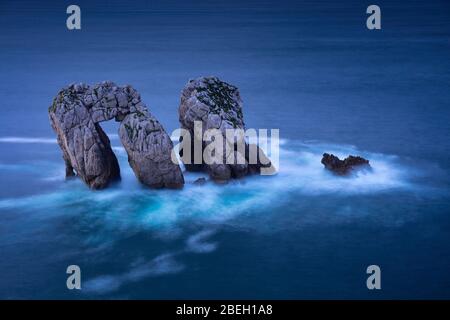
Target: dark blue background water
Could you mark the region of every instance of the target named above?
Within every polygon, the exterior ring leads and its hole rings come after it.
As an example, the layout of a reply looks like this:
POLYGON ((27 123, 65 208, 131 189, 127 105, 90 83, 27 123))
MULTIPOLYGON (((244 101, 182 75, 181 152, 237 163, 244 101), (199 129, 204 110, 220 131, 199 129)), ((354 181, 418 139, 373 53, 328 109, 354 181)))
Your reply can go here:
MULTIPOLYGON (((166 1, 76 1, 82 12, 82 31, 68 31, 65 25, 68 2, 0 1, 0 298, 435 298, 450 298, 450 89, 450 4, 446 1, 376 1, 382 11, 382 31, 366 30, 366 1, 166 1), (275 177, 255 177, 224 186, 192 186, 197 175, 187 174, 184 191, 152 191, 139 186, 127 164, 126 155, 115 135, 110 135, 121 165, 123 181, 119 185, 105 191, 91 192, 79 181, 64 182, 61 154, 48 121, 47 108, 60 88, 72 82, 94 83, 107 79, 134 86, 169 133, 178 126, 177 111, 180 93, 188 78, 214 74, 239 87, 244 101, 244 114, 248 128, 279 128, 283 140, 279 174, 275 177), (375 171, 348 179, 335 178, 324 171, 319 161, 323 152, 362 154, 370 159, 375 171), (66 266, 77 263, 82 269, 82 290, 77 292, 66 290, 66 266), (382 269, 382 291, 366 290, 366 266, 377 263, 382 269)), ((116 133, 117 124, 105 124, 107 133, 116 133)))

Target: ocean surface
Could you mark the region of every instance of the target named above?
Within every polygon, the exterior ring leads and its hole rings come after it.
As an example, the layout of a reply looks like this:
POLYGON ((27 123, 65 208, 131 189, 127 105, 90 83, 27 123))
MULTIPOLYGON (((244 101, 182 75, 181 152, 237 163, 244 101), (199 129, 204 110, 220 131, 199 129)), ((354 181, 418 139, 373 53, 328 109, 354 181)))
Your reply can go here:
POLYGON ((382 12, 382 31, 369 31, 366 27, 366 3, 359 1, 165 1, 77 1, 82 13, 82 30, 69 32, 66 27, 68 1, 0 1, 0 298, 63 299, 186 299, 211 298, 324 299, 450 298, 450 3, 446 1, 376 1, 382 12), (191 183, 203 174, 185 173, 186 185, 182 191, 150 190, 137 183, 117 135, 118 124, 113 122, 102 125, 110 138, 121 167, 122 181, 106 190, 90 191, 79 179, 65 181, 61 153, 48 120, 47 109, 58 90, 72 82, 96 83, 105 80, 132 85, 141 93, 143 100, 169 133, 179 126, 177 114, 181 90, 189 79, 212 74, 239 87, 244 103, 244 116, 247 128, 279 129, 281 138, 279 174, 271 177, 255 176, 223 185, 208 183, 200 187, 191 183), (374 170, 346 178, 336 177, 325 171, 320 161, 323 152, 344 156, 355 154, 368 158, 374 170), (73 264, 81 267, 82 290, 66 289, 66 267, 73 264), (373 264, 381 266, 381 290, 366 289, 366 267, 373 264))

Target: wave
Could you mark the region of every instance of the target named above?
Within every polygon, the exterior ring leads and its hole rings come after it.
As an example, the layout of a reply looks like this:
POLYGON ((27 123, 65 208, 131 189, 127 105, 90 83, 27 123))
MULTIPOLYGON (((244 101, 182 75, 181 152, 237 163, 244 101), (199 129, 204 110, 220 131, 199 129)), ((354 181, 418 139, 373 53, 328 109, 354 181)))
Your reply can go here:
MULTIPOLYGON (((0 143, 25 144, 54 144, 58 143, 56 138, 42 137, 29 137, 7 136, 3 136, 5 137, 0 137, 0 143)), ((108 137, 112 140, 119 140, 119 138, 118 134, 112 133, 107 133, 108 137)))
POLYGON ((4 137, 0 137, 0 142, 2 143, 6 143, 27 144, 55 144, 57 143, 56 138, 47 138, 39 137, 41 138, 29 137, 21 137, 8 136, 4 137))
POLYGON ((139 281, 145 278, 150 277, 179 273, 184 269, 184 265, 181 264, 174 259, 174 254, 168 253, 160 255, 148 262, 140 262, 137 264, 132 266, 130 270, 121 274, 111 275, 102 275, 86 281, 82 288, 85 293, 92 294, 106 294, 115 291, 125 284, 139 281))
POLYGON ((209 253, 217 249, 217 243, 206 243, 205 240, 215 234, 215 230, 204 230, 188 237, 185 248, 175 252, 162 254, 147 262, 141 259, 131 265, 129 270, 121 274, 109 275, 103 275, 95 277, 87 281, 83 287, 84 291, 89 294, 106 294, 116 291, 125 284, 136 282, 149 277, 154 277, 175 274, 181 272, 185 269, 184 265, 178 262, 176 258, 181 256, 186 253, 209 253))
MULTIPOLYGON (((242 205, 262 194, 265 198, 289 191, 305 195, 330 194, 359 194, 380 192, 391 189, 411 189, 417 187, 409 180, 414 170, 402 164, 397 156, 359 151, 355 147, 329 144, 305 143, 294 141, 283 141, 280 145, 280 167, 276 176, 253 176, 240 180, 231 181, 228 185, 217 185, 210 183, 204 186, 197 186, 192 183, 199 177, 207 176, 204 174, 185 172, 186 187, 180 191, 158 190, 149 190, 137 183, 133 173, 127 162, 127 156, 123 147, 119 146, 112 147, 116 153, 120 163, 123 182, 107 190, 93 192, 82 185, 79 181, 75 180, 76 189, 73 184, 63 183, 57 193, 76 194, 80 193, 89 198, 105 201, 112 197, 136 193, 153 198, 159 198, 173 204, 169 198, 192 199, 197 198, 209 207, 217 204, 216 200, 230 195, 235 195, 234 200, 226 205, 232 205, 237 202, 242 205), (340 157, 344 157, 350 154, 362 155, 370 160, 372 170, 357 172, 349 177, 338 177, 324 169, 320 161, 324 152, 332 153, 340 157)), ((14 164, 0 163, 0 170, 10 170, 36 172, 47 179, 64 181, 64 168, 62 163, 45 163, 45 167, 39 163, 34 164, 29 162, 24 164, 14 164)), ((29 198, 13 198, 18 207, 24 202, 29 203, 29 198)), ((0 208, 5 206, 5 199, 1 199, 0 208)), ((47 197, 49 195, 36 195, 31 198, 47 197)), ((20 138, 20 141, 29 141, 31 138, 20 138)), ((49 141, 40 138, 35 141, 49 141)))
MULTIPOLYGON (((90 217, 100 217, 109 228, 148 228, 161 231, 186 220, 205 221, 212 223, 222 223, 240 215, 263 211, 277 211, 277 208, 316 196, 329 196, 340 197, 372 195, 395 190, 413 192, 425 188, 414 183, 411 179, 417 170, 404 165, 399 158, 395 156, 361 151, 352 146, 314 143, 305 143, 291 140, 287 140, 280 145, 280 166, 278 174, 274 176, 253 176, 231 182, 225 185, 217 185, 211 182, 201 186, 192 183, 199 177, 206 177, 206 174, 185 172, 186 186, 181 190, 150 190, 139 184, 128 164, 127 156, 122 147, 114 147, 120 163, 122 178, 121 182, 105 190, 97 191, 90 190, 78 179, 64 182, 64 166, 60 163, 54 163, 53 166, 39 167, 36 174, 41 180, 62 181, 54 192, 24 197, 4 198, 0 200, 0 209, 20 209, 24 211, 46 211, 48 217, 64 213, 63 207, 71 207, 71 214, 83 214, 87 211, 90 217), (320 162, 323 152, 333 153, 341 157, 351 154, 358 154, 370 159, 372 170, 358 172, 349 177, 338 177, 324 169, 320 162)), ((0 173, 7 168, 11 171, 14 167, 0 166, 0 173)), ((194 247, 197 242, 194 238, 191 243, 194 247)), ((19 167, 17 175, 22 171, 19 167)))
MULTIPOLYGON (((285 140, 280 143, 280 166, 276 176, 252 176, 230 182, 225 185, 217 185, 209 180, 204 186, 192 183, 201 176, 207 178, 206 174, 184 172, 186 184, 182 190, 151 190, 139 184, 128 164, 127 154, 121 146, 112 146, 120 162, 122 181, 107 189, 98 191, 89 190, 79 179, 64 180, 64 167, 62 162, 31 162, 20 164, 0 163, 0 173, 19 175, 24 172, 35 174, 37 179, 53 179, 54 192, 35 194, 31 196, 4 198, 0 199, 0 211, 14 212, 14 217, 28 223, 33 219, 41 226, 53 225, 45 221, 62 217, 76 220, 72 228, 78 228, 88 234, 82 240, 87 247, 107 250, 123 239, 129 239, 136 233, 149 231, 156 240, 166 242, 175 242, 180 238, 185 239, 178 251, 162 254, 149 261, 141 261, 119 274, 100 275, 87 281, 82 288, 89 294, 106 294, 116 290, 124 285, 144 278, 173 274, 183 271, 187 266, 177 261, 187 254, 205 254, 215 252, 219 244, 210 240, 221 228, 227 227, 258 232, 277 232, 307 224, 339 223, 351 219, 367 218, 369 210, 374 216, 376 211, 361 207, 348 199, 358 197, 358 200, 397 192, 425 194, 425 186, 413 183, 419 169, 408 166, 397 156, 362 151, 353 146, 285 140), (325 170, 320 162, 323 152, 333 153, 338 156, 361 155, 370 160, 372 170, 358 172, 348 177, 338 177, 325 170), (191 233, 199 229, 203 231, 191 233)), ((385 214, 377 222, 387 224, 394 220, 385 214)), ((402 217, 403 222, 411 217, 402 217)))
POLYGON ((216 250, 218 244, 210 242, 206 242, 207 238, 208 238, 215 234, 215 230, 205 230, 200 232, 189 237, 186 242, 187 244, 187 250, 197 253, 209 253, 216 250))

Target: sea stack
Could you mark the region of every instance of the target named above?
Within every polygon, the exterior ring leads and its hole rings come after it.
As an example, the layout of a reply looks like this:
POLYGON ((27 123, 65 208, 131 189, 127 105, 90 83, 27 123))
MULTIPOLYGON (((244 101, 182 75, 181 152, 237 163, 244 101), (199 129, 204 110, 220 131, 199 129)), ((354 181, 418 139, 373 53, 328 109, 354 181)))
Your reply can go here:
POLYGON ((173 145, 171 140, 160 123, 151 115, 146 106, 141 100, 140 94, 130 86, 121 87, 110 81, 106 81, 93 86, 81 83, 69 85, 58 93, 49 109, 50 122, 57 135, 57 141, 62 150, 66 168, 66 176, 72 176, 75 172, 91 189, 100 189, 104 188, 114 181, 120 179, 120 171, 117 159, 112 150, 109 140, 99 123, 113 119, 120 122, 119 136, 128 154, 128 160, 136 176, 143 184, 153 188, 179 188, 183 186, 184 180, 180 167, 171 160, 173 145))
POLYGON ((182 129, 186 130, 191 138, 187 141, 182 139, 181 145, 182 149, 181 156, 185 154, 183 150, 190 149, 190 154, 195 154, 194 145, 201 145, 201 153, 207 148, 210 142, 205 142, 203 138, 206 130, 215 129, 220 132, 223 143, 223 152, 219 163, 193 163, 194 158, 190 162, 183 161, 187 171, 206 171, 215 182, 225 182, 233 178, 239 178, 252 173, 260 173, 262 167, 274 169, 270 161, 256 145, 249 145, 244 141, 241 150, 237 147, 240 138, 230 141, 226 139, 226 129, 240 129, 245 132, 243 112, 243 103, 238 88, 215 77, 201 77, 189 81, 182 91, 179 109, 179 119, 182 129), (251 149, 256 155, 256 161, 249 161, 249 153, 251 149), (195 130, 195 124, 201 123, 201 130, 195 130))

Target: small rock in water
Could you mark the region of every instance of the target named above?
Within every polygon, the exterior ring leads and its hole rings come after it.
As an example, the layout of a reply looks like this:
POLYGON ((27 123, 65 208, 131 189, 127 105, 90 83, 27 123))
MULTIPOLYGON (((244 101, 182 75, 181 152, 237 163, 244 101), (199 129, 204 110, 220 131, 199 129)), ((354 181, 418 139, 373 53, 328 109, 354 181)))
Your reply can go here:
POLYGON ((324 153, 321 162, 325 167, 327 169, 339 175, 348 175, 353 170, 361 168, 366 167, 370 168, 369 160, 363 158, 359 156, 354 156, 350 155, 346 158, 344 160, 340 160, 339 158, 332 154, 324 153))
POLYGON ((206 182, 206 178, 202 177, 197 179, 193 182, 195 185, 204 185, 206 182))

